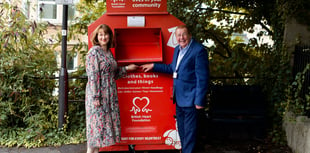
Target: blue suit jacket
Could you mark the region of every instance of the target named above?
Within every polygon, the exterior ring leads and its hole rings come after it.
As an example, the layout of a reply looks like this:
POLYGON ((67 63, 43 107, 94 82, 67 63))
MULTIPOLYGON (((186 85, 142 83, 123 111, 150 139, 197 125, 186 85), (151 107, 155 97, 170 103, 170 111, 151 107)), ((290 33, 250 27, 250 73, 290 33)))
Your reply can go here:
MULTIPOLYGON (((177 78, 174 78, 173 82, 174 86, 174 95, 178 106, 183 107, 191 107, 195 105, 204 106, 206 102, 206 96, 208 87, 209 79, 209 68, 208 55, 207 51, 204 46, 199 43, 193 39, 190 45, 189 49, 184 56, 181 61, 179 65, 178 74, 177 78)), ((174 51, 173 60, 171 64, 163 64, 155 63, 154 66, 153 71, 158 72, 173 74, 176 68, 176 65, 179 52, 179 46, 177 46, 174 51)))

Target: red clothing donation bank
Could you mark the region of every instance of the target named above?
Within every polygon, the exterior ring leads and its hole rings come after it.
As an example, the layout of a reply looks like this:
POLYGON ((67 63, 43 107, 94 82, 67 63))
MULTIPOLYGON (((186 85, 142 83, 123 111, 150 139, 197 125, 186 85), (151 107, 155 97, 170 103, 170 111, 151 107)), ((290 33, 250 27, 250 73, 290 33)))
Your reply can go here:
MULTIPOLYGON (((126 77, 117 80, 118 98, 119 98, 121 125, 121 142, 112 146, 100 148, 100 151, 125 151, 129 150, 129 145, 134 146, 134 150, 157 150, 180 149, 181 145, 176 125, 175 114, 175 105, 172 101, 172 87, 173 83, 172 76, 166 74, 151 72, 145 73, 141 71, 128 73, 126 77)), ((150 62, 171 63, 174 48, 177 44, 175 33, 176 26, 185 24, 167 12, 167 0, 107 0, 107 12, 94 22, 88 28, 89 43, 89 48, 91 48, 90 36, 97 26, 101 24, 107 24, 112 28, 115 39, 115 48, 112 49, 114 56, 119 65, 126 65, 133 63, 139 65, 150 62)))

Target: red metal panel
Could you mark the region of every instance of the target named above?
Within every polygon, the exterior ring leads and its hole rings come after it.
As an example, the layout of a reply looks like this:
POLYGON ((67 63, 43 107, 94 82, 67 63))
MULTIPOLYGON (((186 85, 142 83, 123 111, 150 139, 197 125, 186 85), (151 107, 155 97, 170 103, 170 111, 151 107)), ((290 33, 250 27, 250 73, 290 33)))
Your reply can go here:
MULTIPOLYGON (((137 145, 135 146, 135 150, 141 151, 146 150, 172 150, 176 149, 174 147, 170 145, 169 147, 169 145, 161 144, 146 144, 144 145, 137 145)), ((127 151, 129 150, 127 145, 119 145, 119 144, 114 146, 101 148, 100 147, 100 151, 104 152, 115 151, 127 151)))
MULTIPOLYGON (((172 95, 172 76, 167 74, 157 73, 152 72, 146 73, 139 71, 130 73, 125 77, 117 80, 118 95, 120 106, 121 126, 122 134, 120 143, 109 147, 100 148, 101 151, 121 151, 128 150, 128 145, 132 144, 136 145, 135 150, 155 150, 176 149, 180 149, 180 141, 178 135, 175 117, 175 104, 173 104, 171 99, 172 95)), ((144 15, 145 19, 145 27, 127 27, 127 15, 119 15, 113 16, 105 14, 88 27, 88 33, 89 37, 96 27, 100 24, 106 24, 110 26, 115 34, 116 46, 112 51, 119 65, 126 65, 129 63, 135 63, 139 65, 145 63, 152 62, 171 63, 174 49, 176 42, 174 32, 176 26, 184 24, 176 18, 170 14, 144 15), (118 35, 119 31, 122 36, 118 35), (161 36, 158 35, 159 30, 161 36), (158 34, 153 35, 154 32, 158 34)), ((89 48, 92 46, 89 39, 89 48)))
POLYGON ((117 81, 119 100, 120 104, 122 133, 122 142, 128 144, 164 144, 165 142, 164 133, 169 130, 176 129, 174 116, 175 114, 174 104, 172 102, 172 80, 170 75, 155 73, 133 73, 126 75, 128 76, 117 81))

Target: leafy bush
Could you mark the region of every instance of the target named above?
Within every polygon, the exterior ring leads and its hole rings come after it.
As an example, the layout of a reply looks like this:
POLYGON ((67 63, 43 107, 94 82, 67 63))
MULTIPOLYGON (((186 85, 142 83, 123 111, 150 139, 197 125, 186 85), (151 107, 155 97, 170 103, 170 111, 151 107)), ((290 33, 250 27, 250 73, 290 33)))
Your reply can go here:
MULTIPOLYGON (((63 129, 58 129, 58 97, 53 96, 53 92, 56 86, 57 80, 49 78, 58 70, 56 61, 55 48, 60 43, 53 44, 52 40, 44 37, 47 31, 48 23, 37 23, 34 21, 28 21, 23 14, 15 7, 4 3, 0 11, 1 15, 0 22, 0 84, 0 145, 9 146, 16 146, 35 147, 52 145, 55 146, 67 143, 77 143, 85 141, 85 126, 72 127, 68 127, 70 120, 76 121, 75 117, 83 115, 84 109, 80 109, 77 111, 72 111, 67 117, 67 123, 63 129)), ((83 103, 78 105, 69 104, 69 110, 84 107, 83 103)), ((80 124, 85 123, 82 119, 80 124)))
POLYGON ((306 90, 303 89, 308 88, 310 89, 310 85, 307 85, 303 82, 305 81, 305 77, 310 76, 306 74, 308 73, 309 75, 310 71, 310 64, 307 64, 307 65, 303 71, 298 73, 297 74, 294 80, 290 86, 288 87, 287 94, 287 103, 285 112, 290 112, 297 116, 302 116, 307 115, 310 109, 310 93, 305 93, 306 90))

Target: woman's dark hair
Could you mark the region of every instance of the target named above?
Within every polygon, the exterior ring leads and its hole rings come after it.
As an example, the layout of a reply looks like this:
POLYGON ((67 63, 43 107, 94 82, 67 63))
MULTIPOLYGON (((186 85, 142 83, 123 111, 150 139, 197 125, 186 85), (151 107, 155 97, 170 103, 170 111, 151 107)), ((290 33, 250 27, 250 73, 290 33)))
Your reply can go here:
POLYGON ((93 32, 91 38, 92 45, 100 45, 99 42, 98 37, 98 33, 100 29, 103 29, 105 33, 108 33, 110 37, 109 36, 109 41, 107 45, 107 47, 108 49, 112 47, 113 47, 113 33, 111 29, 108 25, 104 24, 102 24, 98 26, 93 32))

